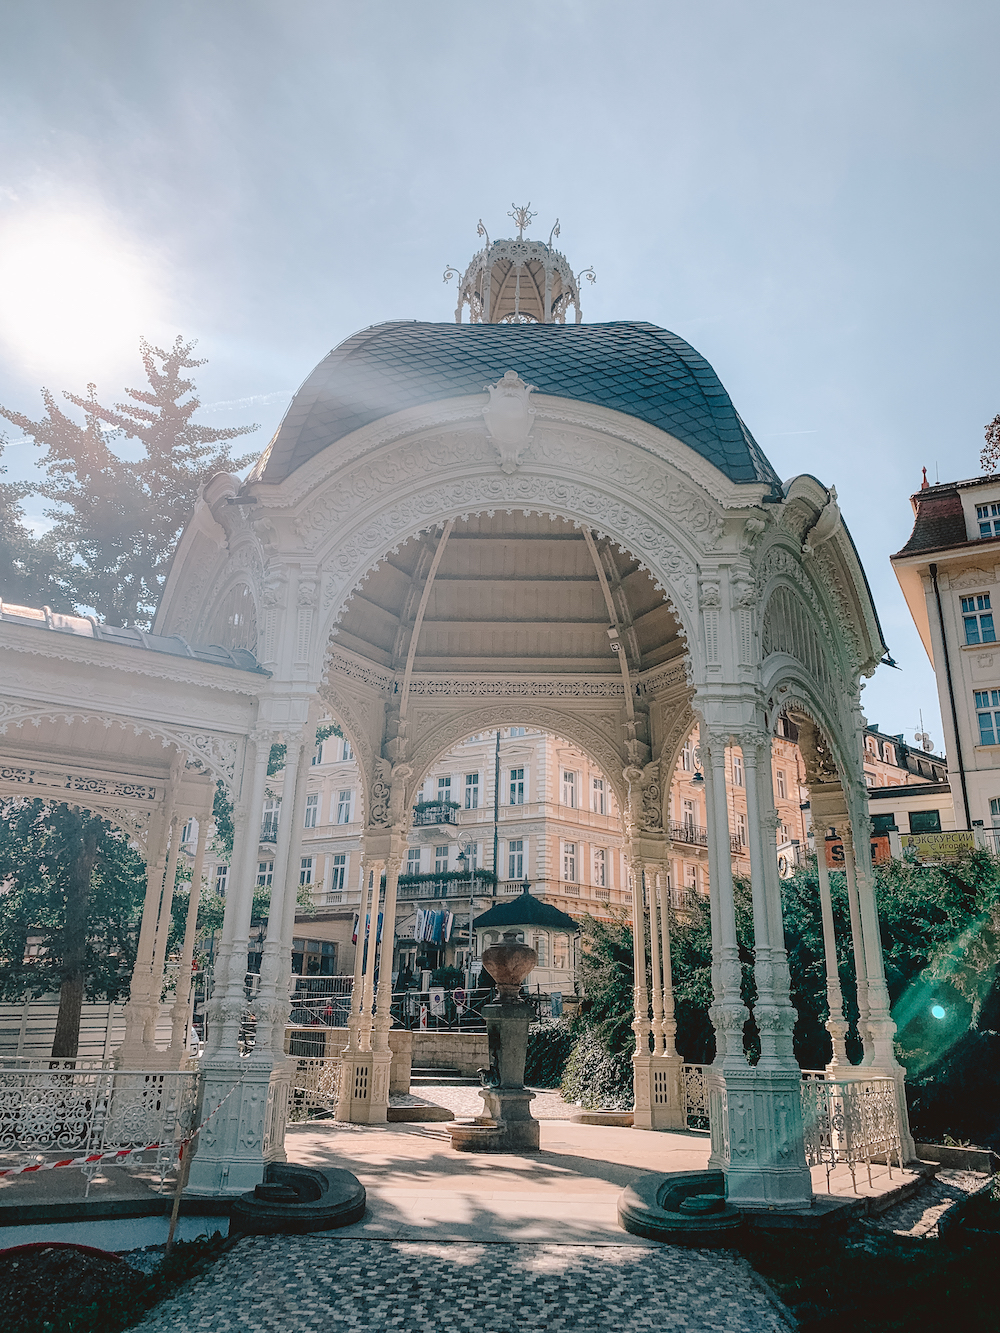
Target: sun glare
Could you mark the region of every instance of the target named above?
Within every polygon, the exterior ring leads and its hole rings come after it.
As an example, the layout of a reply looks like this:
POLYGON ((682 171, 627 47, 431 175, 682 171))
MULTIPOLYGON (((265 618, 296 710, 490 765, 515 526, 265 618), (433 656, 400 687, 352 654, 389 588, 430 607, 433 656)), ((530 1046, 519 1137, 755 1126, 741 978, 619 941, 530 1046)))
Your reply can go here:
POLYGON ((139 335, 155 335, 161 304, 148 261, 143 259, 134 245, 97 218, 63 212, 0 221, 0 339, 6 353, 24 369, 52 387, 80 387, 80 382, 106 374, 135 359, 139 335))

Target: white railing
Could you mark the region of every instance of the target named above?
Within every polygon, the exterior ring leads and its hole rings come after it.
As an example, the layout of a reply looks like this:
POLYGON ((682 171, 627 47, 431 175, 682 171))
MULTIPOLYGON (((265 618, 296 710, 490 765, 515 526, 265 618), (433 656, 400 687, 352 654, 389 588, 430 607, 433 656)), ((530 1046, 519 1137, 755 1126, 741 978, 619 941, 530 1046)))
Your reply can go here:
POLYGON ((335 1111, 338 1097, 342 1062, 339 1056, 331 1058, 309 1057, 296 1057, 289 1088, 289 1119, 301 1119, 315 1109, 335 1111))
POLYGON ((0 1155, 78 1155, 156 1144, 156 1169, 162 1181, 176 1159, 179 1144, 194 1125, 198 1072, 117 1070, 105 1068, 49 1068, 50 1060, 0 1068, 0 1155))
POLYGON ((709 1129, 709 1107, 707 1075, 711 1065, 684 1064, 682 1071, 682 1091, 685 1123, 689 1129, 709 1129))
POLYGON ((895 1084, 892 1079, 843 1080, 811 1077, 802 1079, 801 1088, 805 1153, 808 1166, 823 1166, 826 1170, 828 1190, 832 1171, 841 1164, 850 1169, 853 1189, 857 1192, 857 1168, 864 1165, 871 1187, 873 1163, 886 1163, 891 1179, 892 1159, 902 1168, 902 1146, 895 1084))

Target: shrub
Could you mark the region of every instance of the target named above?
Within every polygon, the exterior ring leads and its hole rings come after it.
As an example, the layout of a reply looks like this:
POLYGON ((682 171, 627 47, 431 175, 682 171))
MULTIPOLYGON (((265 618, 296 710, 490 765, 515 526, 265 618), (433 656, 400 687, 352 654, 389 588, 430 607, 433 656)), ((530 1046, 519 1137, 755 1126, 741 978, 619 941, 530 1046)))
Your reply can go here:
POLYGON ((559 1088, 573 1042, 569 1021, 563 1018, 532 1024, 529 1030, 524 1082, 531 1087, 559 1088))
POLYGON ((584 1029, 576 1039, 568 1057, 562 1084, 563 1097, 569 1101, 578 1102, 587 1109, 629 1110, 633 1107, 632 1048, 612 1052, 607 1049, 598 1031, 584 1029))

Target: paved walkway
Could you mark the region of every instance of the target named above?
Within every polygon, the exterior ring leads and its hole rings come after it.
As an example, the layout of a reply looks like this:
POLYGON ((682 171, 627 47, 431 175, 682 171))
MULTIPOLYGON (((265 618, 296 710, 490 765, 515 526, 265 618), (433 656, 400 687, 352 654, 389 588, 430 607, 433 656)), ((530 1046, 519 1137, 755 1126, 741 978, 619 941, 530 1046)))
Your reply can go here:
POLYGON ((787 1333, 788 1326, 743 1259, 731 1254, 659 1246, 652 1250, 636 1245, 485 1244, 346 1240, 337 1234, 248 1239, 136 1327, 146 1333, 297 1333, 308 1330, 350 1330, 354 1333, 550 1333, 638 1333, 643 1329, 694 1333, 787 1333))

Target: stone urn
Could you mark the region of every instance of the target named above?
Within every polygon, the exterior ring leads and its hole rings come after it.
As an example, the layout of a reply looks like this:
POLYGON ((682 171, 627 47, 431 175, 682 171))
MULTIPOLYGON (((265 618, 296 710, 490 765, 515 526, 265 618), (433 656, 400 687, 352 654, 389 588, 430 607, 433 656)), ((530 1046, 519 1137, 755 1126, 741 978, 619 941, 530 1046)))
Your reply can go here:
POLYGON ((499 987, 501 1005, 522 1004, 519 993, 522 982, 537 964, 538 958, 535 950, 517 940, 515 932, 506 931, 503 944, 490 946, 484 952, 482 958, 483 966, 499 987))
POLYGON ((499 1002, 484 1006, 483 1013, 487 1028, 490 1064, 479 1072, 485 1114, 467 1122, 454 1122, 449 1128, 453 1148, 460 1151, 484 1151, 518 1153, 538 1151, 539 1145, 539 1124, 530 1114, 529 1103, 535 1097, 523 1084, 528 1032, 533 1010, 519 995, 521 984, 538 962, 535 950, 518 942, 513 931, 505 932, 504 943, 485 949, 482 965, 499 987, 499 1002))

